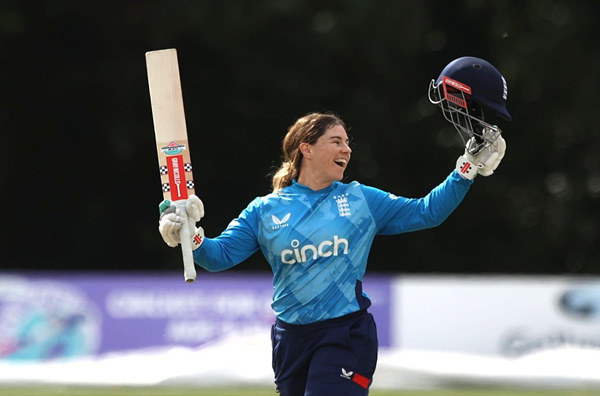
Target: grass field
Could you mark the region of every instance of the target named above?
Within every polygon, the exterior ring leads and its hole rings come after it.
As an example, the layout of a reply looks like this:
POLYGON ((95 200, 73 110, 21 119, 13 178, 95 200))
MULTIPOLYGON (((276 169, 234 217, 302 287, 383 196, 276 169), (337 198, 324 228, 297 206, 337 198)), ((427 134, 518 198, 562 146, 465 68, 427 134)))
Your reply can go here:
MULTIPOLYGON (((0 395, 5 396, 112 396, 277 396, 273 388, 217 388, 213 389, 205 388, 135 387, 57 387, 39 386, 35 387, 0 387, 0 395)), ((372 390, 369 396, 600 396, 600 390, 544 390, 522 389, 499 389, 468 388, 464 389, 442 390, 372 390)))

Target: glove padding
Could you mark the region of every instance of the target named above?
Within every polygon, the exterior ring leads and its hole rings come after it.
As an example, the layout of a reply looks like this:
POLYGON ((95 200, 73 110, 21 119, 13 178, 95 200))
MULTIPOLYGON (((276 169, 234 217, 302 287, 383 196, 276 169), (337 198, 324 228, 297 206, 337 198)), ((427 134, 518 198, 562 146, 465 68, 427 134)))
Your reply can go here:
POLYGON ((469 149, 476 143, 473 137, 467 143, 464 154, 457 159, 456 169, 461 176, 466 179, 472 180, 479 174, 485 177, 492 175, 499 165, 505 155, 506 149, 506 143, 502 136, 499 136, 493 143, 476 154, 474 155, 470 154, 469 149))
POLYGON ((163 201, 159 206, 161 213, 159 223, 159 231, 166 244, 171 247, 176 247, 180 242, 180 230, 183 225, 185 219, 187 219, 187 226, 192 236, 192 244, 194 250, 200 246, 204 237, 204 232, 201 227, 196 230, 196 224, 204 215, 204 207, 202 201, 195 195, 191 195, 185 200, 181 200, 173 202, 163 201))

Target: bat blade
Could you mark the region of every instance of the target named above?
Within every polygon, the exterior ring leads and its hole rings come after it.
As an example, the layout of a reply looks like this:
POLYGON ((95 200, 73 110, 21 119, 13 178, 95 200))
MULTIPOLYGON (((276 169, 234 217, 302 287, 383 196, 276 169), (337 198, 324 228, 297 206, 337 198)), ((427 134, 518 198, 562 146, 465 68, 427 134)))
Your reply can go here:
MULTIPOLYGON (((187 199, 190 195, 195 194, 195 186, 192 170, 190 150, 188 140, 178 61, 176 49, 164 49, 145 53, 151 103, 156 140, 159 171, 163 195, 163 199, 173 201, 187 199)), ((184 225, 180 231, 180 235, 184 266, 184 275, 186 282, 194 282, 196 274, 191 246, 191 238, 187 226, 187 216, 184 212, 184 225)))

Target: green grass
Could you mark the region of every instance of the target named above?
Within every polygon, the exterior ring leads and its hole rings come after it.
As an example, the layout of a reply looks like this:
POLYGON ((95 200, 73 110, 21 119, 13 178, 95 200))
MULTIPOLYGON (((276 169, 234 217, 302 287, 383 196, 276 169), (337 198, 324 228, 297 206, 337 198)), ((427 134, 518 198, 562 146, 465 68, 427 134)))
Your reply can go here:
MULTIPOLYGON (((171 387, 74 387, 48 386, 4 387, 0 386, 0 395, 5 396, 140 396, 277 396, 273 388, 193 388, 171 387)), ((376 390, 371 391, 370 396, 596 396, 600 395, 600 390, 545 390, 523 389, 500 389, 466 388, 464 389, 442 390, 376 390)))

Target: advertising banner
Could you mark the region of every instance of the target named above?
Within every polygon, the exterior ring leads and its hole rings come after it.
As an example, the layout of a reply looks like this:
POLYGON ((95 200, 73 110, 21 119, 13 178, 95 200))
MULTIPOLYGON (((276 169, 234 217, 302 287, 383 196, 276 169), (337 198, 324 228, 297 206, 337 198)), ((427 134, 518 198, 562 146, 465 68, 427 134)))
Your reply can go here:
MULTIPOLYGON (((61 357, 96 355, 135 349, 162 348, 172 346, 196 347, 233 334, 242 336, 246 333, 264 332, 266 338, 270 337, 270 327, 275 318, 270 306, 272 299, 272 278, 270 274, 217 274, 200 272, 196 282, 189 284, 184 282, 180 274, 39 274, 0 274, 0 360, 45 360, 61 357)), ((389 322, 390 281, 382 276, 364 279, 364 288, 374 302, 371 311, 378 320, 381 345, 390 344, 389 322)))
POLYGON ((564 347, 600 348, 600 280, 596 278, 536 277, 451 277, 405 276, 397 278, 394 288, 394 301, 392 346, 413 350, 456 352, 513 357, 564 347))

